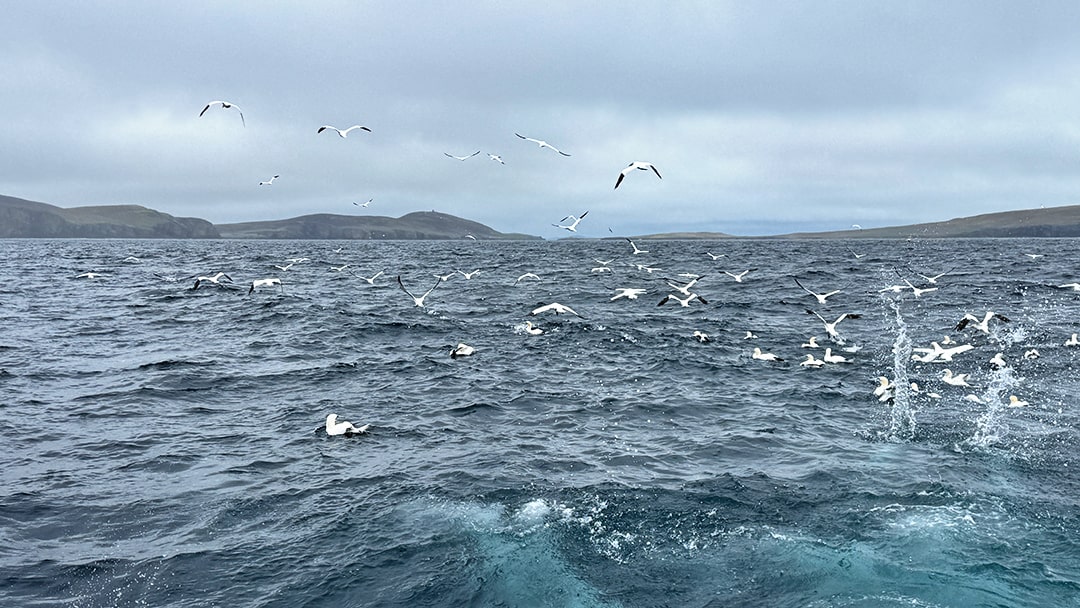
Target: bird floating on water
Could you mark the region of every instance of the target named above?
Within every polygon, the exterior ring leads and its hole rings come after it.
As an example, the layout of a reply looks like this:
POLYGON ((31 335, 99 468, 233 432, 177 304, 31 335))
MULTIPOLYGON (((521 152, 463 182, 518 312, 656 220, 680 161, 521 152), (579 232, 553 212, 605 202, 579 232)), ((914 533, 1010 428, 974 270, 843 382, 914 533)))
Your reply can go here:
POLYGON ((475 348, 464 343, 458 343, 455 347, 450 350, 450 358, 457 358, 466 356, 470 356, 475 353, 475 348))
POLYGON ((766 361, 779 362, 784 360, 773 353, 763 352, 761 351, 760 347, 754 347, 752 357, 754 359, 762 360, 766 361))
POLYGON ((370 427, 370 423, 359 427, 354 426, 351 422, 345 421, 337 422, 337 414, 332 413, 327 416, 325 427, 326 435, 335 436, 343 435, 347 437, 366 433, 370 427))

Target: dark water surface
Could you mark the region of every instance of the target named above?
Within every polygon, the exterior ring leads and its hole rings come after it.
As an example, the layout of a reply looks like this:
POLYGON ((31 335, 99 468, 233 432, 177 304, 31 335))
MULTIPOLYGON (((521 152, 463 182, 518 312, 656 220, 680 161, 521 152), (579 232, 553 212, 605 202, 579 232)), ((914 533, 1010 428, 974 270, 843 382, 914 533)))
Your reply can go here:
POLYGON ((480 242, 25 241, 1 241, 0 420, 0 606, 1080 606, 1079 348, 1063 344, 1080 326, 1080 293, 1056 286, 1080 280, 1076 240, 648 242, 636 257, 625 241, 480 242), (679 272, 705 275, 693 289, 709 302, 657 305, 679 272), (911 355, 946 336, 974 347, 949 363, 912 361, 911 355), (811 370, 799 365, 811 335, 853 361, 811 370), (372 429, 360 438, 329 437, 316 431, 329 412, 372 429), (477 270, 472 280, 457 274, 434 290, 420 309, 393 282, 396 275, 418 296, 435 282, 434 273, 477 270), (1000 312, 1012 322, 990 321, 990 333, 953 329, 964 313, 1000 312), (920 277, 950 271, 931 293, 878 292, 902 281, 896 270, 918 287, 933 287, 920 277), (192 288, 190 275, 227 272, 240 288, 192 288), (892 405, 872 395, 881 375, 901 386, 892 405), (556 300, 584 317, 527 314, 556 300), (252 279, 280 276, 285 287, 246 294, 252 279), (947 385, 940 380, 944 369, 970 374, 971 389, 947 385), (847 312, 834 343, 809 307, 830 321, 847 312), (795 286, 793 275, 815 291, 843 290, 822 304, 795 286), (638 300, 609 300, 621 286, 647 289, 638 300), (460 341, 478 349, 473 357, 450 359, 448 350, 460 341), (750 358, 754 345, 786 359, 774 364, 750 358), (988 361, 999 351, 1009 365, 998 371, 988 361), (546 330, 536 337, 524 332, 526 319, 546 330), (311 258, 284 271, 274 268, 295 257, 311 258), (364 276, 385 270, 372 286, 348 271, 364 276), (89 270, 106 274, 98 279, 73 278, 89 270), (712 335, 706 344, 692 338, 695 329, 712 335), (742 283, 727 276, 753 267, 742 283), (1008 408, 1010 394, 1031 403, 1008 408), (592 271, 610 258, 612 272, 592 271))

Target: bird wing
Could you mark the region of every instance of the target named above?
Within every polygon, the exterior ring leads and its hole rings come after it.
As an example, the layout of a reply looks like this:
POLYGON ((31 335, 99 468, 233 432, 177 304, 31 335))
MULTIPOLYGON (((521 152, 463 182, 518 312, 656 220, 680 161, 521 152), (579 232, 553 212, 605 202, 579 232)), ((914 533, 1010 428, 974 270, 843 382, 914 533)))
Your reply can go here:
POLYGON ((648 163, 648 167, 651 168, 658 177, 658 178, 662 179, 662 177, 656 167, 650 163, 649 165, 648 163))

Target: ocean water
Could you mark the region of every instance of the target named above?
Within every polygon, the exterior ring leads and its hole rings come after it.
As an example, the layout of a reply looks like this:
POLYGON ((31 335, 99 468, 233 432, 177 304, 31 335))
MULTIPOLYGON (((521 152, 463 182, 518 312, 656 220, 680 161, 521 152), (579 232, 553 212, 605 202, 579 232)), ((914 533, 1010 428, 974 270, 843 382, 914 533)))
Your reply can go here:
POLYGON ((638 243, 650 252, 634 256, 625 240, 530 242, 374 242, 1 240, 0 343, 0 606, 412 606, 965 606, 1080 606, 1079 348, 1063 344, 1080 326, 1080 293, 1056 286, 1079 280, 1077 240, 747 241, 638 243), (913 361, 910 356, 946 336, 974 347, 948 363, 913 361), (681 272, 703 275, 693 289, 709 303, 657 305, 681 272), (813 370, 800 366, 809 336, 852 360, 813 370), (372 429, 360 437, 328 437, 320 428, 328 412, 372 429), (419 308, 395 284, 396 275, 418 296, 436 283, 435 274, 478 270, 440 283, 419 308), (1010 319, 989 321, 989 333, 954 327, 966 312, 981 317, 990 310, 1010 319), (237 288, 192 287, 191 275, 227 272, 237 288), (943 271, 935 292, 880 292, 906 278, 919 287, 943 271), (880 375, 900 385, 892 404, 873 396, 880 375), (582 316, 528 313, 551 301, 569 305, 582 316), (942 383, 944 368, 970 375, 970 389, 942 383), (279 276, 284 286, 247 293, 251 280, 279 276), (815 291, 842 290, 821 304, 795 284, 793 276, 815 291), (846 312, 835 341, 809 308, 830 321, 846 312), (647 290, 638 300, 610 299, 622 286, 647 290), (785 359, 774 363, 751 358, 754 345, 785 359), (472 357, 448 357, 459 341, 477 348, 472 357), (996 370, 988 362, 999 351, 1009 365, 996 370), (526 319, 544 329, 542 336, 525 333, 526 319), (751 269, 741 283, 725 275, 751 269), (1030 404, 1008 408, 1010 394, 1030 404), (359 279, 382 271, 374 285, 359 279))

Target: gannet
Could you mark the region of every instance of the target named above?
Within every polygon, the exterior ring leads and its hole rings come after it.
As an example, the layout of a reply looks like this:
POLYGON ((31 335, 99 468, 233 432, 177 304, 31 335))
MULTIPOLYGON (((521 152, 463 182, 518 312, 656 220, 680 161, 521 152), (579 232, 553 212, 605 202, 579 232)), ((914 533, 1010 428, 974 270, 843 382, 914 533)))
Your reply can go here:
POLYGON ((528 137, 515 133, 516 136, 522 139, 536 143, 537 143, 540 148, 548 148, 562 155, 568 157, 572 155, 559 150, 545 141, 532 138, 528 137))
POLYGON ((568 313, 580 317, 582 316, 569 307, 556 302, 535 308, 530 314, 535 315, 543 313, 543 312, 552 311, 556 314, 568 313))
POLYGON ((816 336, 811 336, 807 343, 800 344, 802 348, 820 348, 820 346, 817 342, 816 336))
POLYGON ((373 197, 367 201, 361 204, 354 201, 353 204, 360 207, 365 208, 369 206, 373 201, 373 197))
POLYGON ((710 336, 706 333, 699 330, 695 330, 692 335, 695 338, 700 342, 705 343, 710 341, 710 336))
POLYGON ((516 279, 515 284, 520 282, 525 279, 541 280, 539 276, 532 272, 528 272, 521 275, 516 279))
POLYGON ((752 358, 760 360, 769 361, 775 361, 773 362, 783 361, 783 359, 779 357, 772 353, 763 353, 759 347, 754 347, 753 351, 752 358))
POLYGON ((800 366, 811 367, 818 368, 824 365, 826 362, 820 359, 815 358, 813 354, 807 354, 804 361, 800 362, 800 366))
POLYGON ((996 318, 1003 322, 1009 322, 1011 320, 1002 315, 991 311, 987 311, 984 317, 981 321, 976 317, 968 313, 960 320, 955 328, 956 331, 961 331, 970 324, 975 328, 984 333, 989 333, 988 323, 991 318, 996 318))
POLYGON ((459 270, 457 270, 457 273, 461 274, 465 279, 469 280, 475 276, 480 272, 480 268, 475 270, 467 273, 459 270))
POLYGON ((804 286, 797 277, 793 277, 797 285, 805 291, 816 298, 819 303, 824 304, 826 303, 826 299, 831 296, 842 292, 839 290, 835 290, 821 294, 814 292, 804 286))
POLYGON ((1060 288, 1064 288, 1071 289, 1075 291, 1080 291, 1080 283, 1075 282, 1059 285, 1057 286, 1060 288))
POLYGON ((642 294, 647 293, 645 289, 635 288, 616 288, 616 294, 609 299, 613 301, 621 298, 625 298, 633 300, 638 298, 642 294))
POLYGON ((839 340, 839 335, 836 329, 836 325, 847 318, 858 319, 861 315, 850 313, 845 313, 839 316, 836 320, 831 323, 827 321, 818 313, 810 309, 806 309, 807 313, 812 314, 819 318, 822 322, 828 335, 835 340, 839 340))
POLYGON ((669 294, 660 301, 657 306, 661 306, 672 300, 676 301, 683 307, 689 307, 691 301, 695 299, 699 300, 703 304, 708 304, 707 301, 696 293, 692 293, 684 299, 678 297, 673 294, 669 294))
POLYGON ((650 253, 646 250, 643 250, 638 248, 632 239, 626 238, 626 239, 632 247, 633 251, 632 253, 636 255, 637 254, 650 253))
POLYGON ((401 290, 410 296, 414 301, 415 306, 420 307, 425 307, 424 300, 442 281, 438 281, 422 295, 418 297, 414 295, 406 289, 401 280, 400 275, 397 275, 397 282, 401 290))
POLYGON ((823 356, 823 360, 827 363, 850 363, 851 361, 845 357, 841 355, 833 355, 831 349, 827 347, 823 356))
POLYGON ((277 175, 274 175, 266 181, 263 181, 259 182, 259 186, 266 185, 272 185, 275 180, 281 176, 277 175))
POLYGON ((879 386, 875 388, 873 394, 878 397, 880 402, 890 401, 895 397, 895 387, 894 383, 884 376, 878 376, 879 386))
POLYGON ((922 358, 913 354, 912 359, 924 363, 940 359, 942 361, 951 362, 955 355, 971 350, 975 347, 969 344, 961 345, 947 349, 943 348, 936 342, 931 342, 931 348, 914 348, 911 350, 925 354, 922 358))
POLYGON ((465 156, 455 156, 444 152, 444 155, 453 159, 459 160, 460 161, 464 161, 474 156, 479 155, 481 151, 477 150, 475 153, 465 156))
POLYGON ((371 285, 375 285, 374 281, 385 272, 381 270, 370 277, 364 277, 360 275, 353 275, 367 282, 371 285))
POLYGON ((367 423, 361 427, 356 427, 351 423, 347 421, 337 422, 337 414, 332 413, 327 416, 325 427, 326 435, 333 436, 342 435, 349 436, 366 433, 371 425, 367 423))
POLYGON ((534 335, 539 335, 545 332, 544 330, 536 326, 530 321, 525 321, 525 330, 527 334, 534 335))
POLYGON ((1077 333, 1073 333, 1069 339, 1064 342, 1064 346, 1076 346, 1080 345, 1080 340, 1077 333))
POLYGON ((617 189, 625 177, 635 169, 642 170, 652 170, 660 178, 662 178, 655 166, 648 162, 640 161, 634 161, 619 173, 619 177, 618 177, 614 188, 617 189))
POLYGON ((946 368, 943 372, 942 379, 945 383, 955 386, 971 387, 967 382, 969 374, 958 374, 954 375, 950 369, 946 368))
POLYGON ((1032 360, 1036 359, 1040 357, 1039 351, 1033 348, 1034 349, 1026 350, 1023 354, 1023 359, 1028 360, 1032 360))
POLYGON ((742 282, 745 275, 752 271, 757 269, 749 269, 743 272, 736 274, 726 271, 722 271, 726 274, 731 277, 737 282, 742 282))
POLYGON ((216 100, 218 101, 212 101, 207 104, 199 114, 200 118, 211 106, 220 105, 224 109, 235 108, 239 114, 242 120, 242 125, 246 127, 246 122, 240 108, 234 104, 224 101, 216 100))
POLYGON ((683 285, 674 284, 671 279, 664 279, 667 285, 683 294, 688 296, 691 294, 690 289, 704 277, 696 276, 688 281, 683 285))
POLYGON ((317 134, 329 129, 336 131, 341 138, 346 138, 351 131, 358 129, 369 132, 371 132, 371 129, 365 126, 355 125, 349 127, 343 130, 329 125, 323 125, 317 130, 317 134))
POLYGON ((583 218, 587 215, 588 211, 586 211, 579 216, 569 215, 565 217, 559 221, 565 221, 568 219, 573 219, 572 223, 568 225, 556 224, 551 224, 555 227, 565 229, 571 232, 576 232, 577 226, 583 218))
POLYGON ((458 343, 450 352, 450 357, 455 358, 467 356, 470 356, 475 353, 475 348, 464 343, 458 343))
POLYGON ((505 164, 505 163, 501 158, 501 156, 489 153, 488 156, 490 160, 497 162, 501 164, 505 164))
POLYGON ((1010 395, 1008 407, 1024 407, 1029 406, 1029 402, 1020 399, 1015 395, 1010 395))
POLYGON ((256 288, 263 287, 268 287, 276 285, 280 287, 283 292, 283 286, 281 280, 278 278, 265 278, 263 279, 259 279, 253 280, 250 286, 248 294, 249 296, 256 288))
POLYGON ((220 286, 222 285, 221 280, 224 279, 230 283, 233 281, 225 272, 219 272, 212 276, 200 276, 196 278, 192 289, 195 290, 199 288, 202 283, 207 282, 212 283, 220 286))

